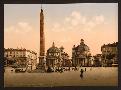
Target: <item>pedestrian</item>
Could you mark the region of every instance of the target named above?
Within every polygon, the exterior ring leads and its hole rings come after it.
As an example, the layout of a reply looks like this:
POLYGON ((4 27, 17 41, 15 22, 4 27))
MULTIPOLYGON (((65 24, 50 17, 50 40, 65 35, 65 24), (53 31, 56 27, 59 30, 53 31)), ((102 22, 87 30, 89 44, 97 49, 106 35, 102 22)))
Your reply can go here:
POLYGON ((83 74, 84 70, 82 68, 80 72, 82 73, 80 74, 83 74))
POLYGON ((83 74, 84 70, 82 68, 81 70, 80 73, 81 71, 80 77, 83 78, 83 74))
POLYGON ((86 69, 85 67, 85 71, 86 73, 86 69))
POLYGON ((81 80, 83 78, 83 74, 80 74, 81 80))

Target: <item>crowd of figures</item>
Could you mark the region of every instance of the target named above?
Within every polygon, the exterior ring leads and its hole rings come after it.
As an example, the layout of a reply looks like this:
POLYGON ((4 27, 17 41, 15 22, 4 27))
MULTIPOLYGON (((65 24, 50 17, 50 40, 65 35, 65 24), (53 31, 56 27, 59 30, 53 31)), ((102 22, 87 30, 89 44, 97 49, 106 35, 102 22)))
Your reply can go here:
MULTIPOLYGON (((84 75, 84 74, 87 70, 85 66, 85 68, 83 67, 79 67, 81 68, 77 67, 79 68, 75 67, 71 67, 73 68, 68 67, 67 69, 67 67, 63 67, 56 69, 54 69, 50 67, 48 67, 46 71, 47 73, 56 72, 60 72, 61 73, 65 71, 79 71, 80 69, 80 78, 83 79, 84 75)), ((89 70, 90 70, 91 72, 92 68, 91 66, 89 70)))
MULTIPOLYGON (((80 78, 83 79, 84 75, 85 72, 88 71, 86 67, 62 67, 56 68, 50 67, 48 66, 45 72, 46 73, 50 73, 57 72, 62 73, 66 71, 79 71, 80 73, 80 78)), ((17 72, 15 73, 20 72, 26 72, 26 68, 25 70, 21 69, 17 68, 19 69, 11 69, 11 72, 17 72)), ((93 67, 90 67, 89 71, 90 70, 91 71, 93 67)), ((4 71, 5 73, 5 68, 4 71)))
POLYGON ((74 67, 73 68, 67 67, 62 67, 56 68, 48 67, 46 71, 47 73, 54 72, 58 72, 71 71, 78 71, 79 69, 80 68, 74 67))

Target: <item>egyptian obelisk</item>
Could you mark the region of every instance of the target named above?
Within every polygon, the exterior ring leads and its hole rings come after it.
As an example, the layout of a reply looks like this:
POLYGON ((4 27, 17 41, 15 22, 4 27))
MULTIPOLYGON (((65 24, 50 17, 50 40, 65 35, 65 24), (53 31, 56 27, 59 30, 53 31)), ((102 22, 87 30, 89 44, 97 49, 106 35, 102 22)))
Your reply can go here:
POLYGON ((44 16, 42 7, 41 6, 40 19, 40 45, 39 58, 39 65, 43 66, 45 58, 45 42, 44 29, 44 16))

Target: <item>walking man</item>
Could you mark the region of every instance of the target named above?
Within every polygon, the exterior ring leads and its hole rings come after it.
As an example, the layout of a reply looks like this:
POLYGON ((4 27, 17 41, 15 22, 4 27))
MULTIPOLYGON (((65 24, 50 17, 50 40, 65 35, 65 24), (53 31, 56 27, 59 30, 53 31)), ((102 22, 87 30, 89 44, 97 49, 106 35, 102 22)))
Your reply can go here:
POLYGON ((80 77, 83 78, 83 74, 84 70, 82 68, 81 70, 80 73, 81 71, 80 77))

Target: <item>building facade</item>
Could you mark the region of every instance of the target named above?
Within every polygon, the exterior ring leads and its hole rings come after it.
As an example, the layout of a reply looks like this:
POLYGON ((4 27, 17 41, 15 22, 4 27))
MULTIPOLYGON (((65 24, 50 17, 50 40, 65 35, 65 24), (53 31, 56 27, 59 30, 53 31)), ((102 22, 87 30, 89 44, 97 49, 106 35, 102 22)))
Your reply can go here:
POLYGON ((118 65, 118 58, 117 60, 118 54, 118 42, 113 42, 115 43, 105 45, 105 44, 101 46, 102 58, 102 65, 105 66, 111 66, 115 64, 116 65, 118 65))
POLYGON ((72 66, 72 62, 70 58, 69 60, 69 56, 68 53, 64 52, 64 47, 62 47, 64 46, 60 47, 61 52, 62 64, 63 67, 68 67, 72 66))
POLYGON ((102 58, 101 60, 102 54, 95 54, 97 55, 93 56, 94 58, 93 62, 93 66, 97 67, 101 67, 102 65, 102 58))
POLYGON ((59 67, 62 65, 61 53, 60 49, 55 46, 55 45, 53 41, 52 47, 51 47, 47 50, 46 59, 46 65, 52 67, 56 67, 54 66, 59 67))
POLYGON ((80 45, 76 46, 74 45, 72 49, 72 65, 75 66, 88 66, 89 62, 89 58, 88 60, 90 54, 89 49, 89 47, 85 44, 83 39, 81 39, 80 45))
POLYGON ((24 47, 23 49, 21 48, 22 49, 16 48, 18 49, 9 48, 8 49, 4 49, 4 54, 5 62, 5 66, 10 66, 17 67, 26 68, 27 67, 31 69, 35 69, 36 68, 37 60, 37 53, 35 53, 35 52, 30 50, 26 50, 24 47))
POLYGON ((50 47, 47 51, 46 58, 46 62, 47 66, 56 67, 65 67, 69 66, 67 67, 71 66, 71 59, 70 61, 69 56, 66 52, 62 51, 65 49, 62 47, 59 48, 55 46, 54 42, 53 41, 52 47, 50 47))

